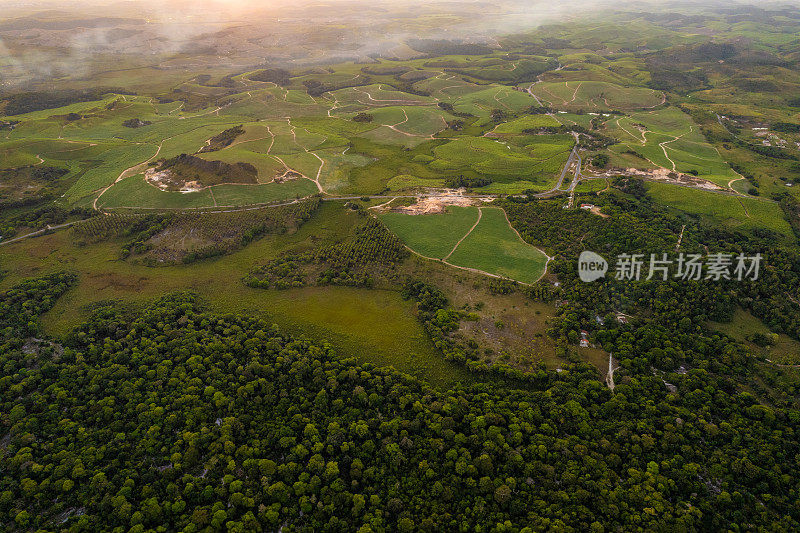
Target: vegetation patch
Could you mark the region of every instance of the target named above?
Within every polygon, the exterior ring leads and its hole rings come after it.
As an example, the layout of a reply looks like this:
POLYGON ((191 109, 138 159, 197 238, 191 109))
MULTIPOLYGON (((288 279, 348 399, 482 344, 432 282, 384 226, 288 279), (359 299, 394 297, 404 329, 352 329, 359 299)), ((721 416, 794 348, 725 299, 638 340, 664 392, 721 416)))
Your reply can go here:
POLYGON ((447 261, 458 266, 469 268, 529 284, 538 281, 544 274, 548 260, 545 254, 523 240, 510 226, 502 208, 483 207, 480 221, 455 249, 447 261))
POLYGON ((200 259, 227 254, 239 249, 264 234, 278 234, 296 231, 302 224, 310 218, 319 206, 319 198, 291 205, 269 209, 257 209, 216 213, 187 213, 142 215, 112 214, 101 216, 76 226, 72 231, 78 243, 84 245, 109 239, 126 239, 121 248, 121 257, 149 265, 166 265, 180 263, 190 263, 200 259))
POLYGON ((267 82, 271 82, 281 86, 289 85, 291 76, 290 71, 278 68, 269 68, 267 69, 262 69, 248 75, 248 78, 254 81, 267 82))
POLYGON ((227 129, 209 139, 206 146, 200 149, 199 153, 204 153, 222 150, 223 149, 231 145, 236 139, 238 137, 245 133, 242 125, 227 129))
POLYGON ((0 207, 10 208, 39 203, 52 197, 59 186, 59 180, 69 173, 69 170, 61 167, 45 166, 27 166, 18 168, 6 169, 0 169, 0 207))
POLYGON ((312 283, 316 285, 337 285, 371 287, 375 284, 376 278, 390 278, 396 266, 408 256, 408 252, 398 238, 388 231, 382 223, 359 210, 363 220, 355 226, 347 237, 339 242, 324 244, 305 252, 289 252, 250 272, 243 282, 252 287, 282 289, 302 287, 312 283))
POLYGON ((387 212, 380 215, 381 221, 408 246, 417 253, 425 257, 442 259, 448 255, 456 244, 478 220, 478 209, 474 207, 468 207, 448 206, 443 214, 417 215, 412 215, 394 212, 387 212))
POLYGON ((160 161, 157 165, 146 172, 145 179, 150 183, 162 190, 187 192, 196 191, 208 187, 225 183, 246 184, 258 184, 258 171, 252 164, 239 162, 231 164, 220 161, 210 161, 186 154, 182 154, 173 158, 160 161))
POLYGON ((123 121, 122 126, 133 129, 151 125, 153 123, 147 120, 143 120, 139 118, 133 118, 123 121))
POLYGON ((102 99, 103 95, 111 93, 120 94, 136 94, 127 90, 116 87, 99 87, 90 89, 69 89, 50 91, 17 93, 6 98, 3 113, 8 116, 12 116, 47 109, 57 108, 77 103, 88 102, 102 99))
POLYGON ((776 203, 761 199, 722 195, 666 184, 652 183, 648 185, 648 194, 657 202, 663 205, 679 209, 711 222, 729 227, 747 230, 766 229, 784 237, 794 237, 792 227, 788 223, 780 206, 776 203))

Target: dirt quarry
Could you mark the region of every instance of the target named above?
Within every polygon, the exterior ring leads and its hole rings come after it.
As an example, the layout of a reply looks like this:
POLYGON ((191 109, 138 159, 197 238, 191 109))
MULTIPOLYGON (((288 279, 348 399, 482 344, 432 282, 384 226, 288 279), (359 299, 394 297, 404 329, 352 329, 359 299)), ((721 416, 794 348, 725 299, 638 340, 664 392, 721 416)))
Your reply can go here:
POLYGON ((444 191, 440 194, 435 194, 428 196, 422 196, 417 198, 415 203, 407 206, 389 207, 389 210, 403 213, 411 215, 423 215, 445 213, 447 206, 455 206, 466 207, 479 205, 493 201, 493 198, 487 197, 471 197, 465 196, 460 192, 448 192, 444 191))
POLYGON ((283 183, 305 177, 300 173, 290 169, 285 169, 287 170, 283 173, 275 176, 272 180, 276 183, 283 183))

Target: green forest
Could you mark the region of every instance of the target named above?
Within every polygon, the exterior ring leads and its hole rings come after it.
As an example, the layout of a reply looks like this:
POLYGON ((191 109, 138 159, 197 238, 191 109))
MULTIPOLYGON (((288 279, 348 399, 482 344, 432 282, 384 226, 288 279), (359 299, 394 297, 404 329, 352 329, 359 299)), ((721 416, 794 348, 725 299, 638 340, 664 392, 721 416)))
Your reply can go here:
MULTIPOLYGON (((800 450, 800 412, 794 404, 761 405, 753 394, 736 391, 731 372, 757 372, 726 338, 681 335, 677 348, 697 358, 714 357, 718 362, 664 375, 680 393, 669 393, 660 377, 639 372, 612 392, 596 379, 593 369, 582 362, 566 366, 562 372, 543 372, 524 389, 483 384, 441 393, 408 376, 339 357, 329 346, 291 337, 258 319, 209 313, 195 295, 183 293, 163 297, 138 314, 113 305, 102 307, 61 344, 38 338, 37 314, 47 311, 76 278, 61 273, 19 284, 2 295, 2 457, 0 510, 17 528, 35 530, 66 522, 73 531, 180 531, 286 529, 300 531, 529 531, 552 528, 560 531, 794 529, 800 525, 797 485, 800 450)), ((619 332, 618 342, 642 347, 654 343, 658 331, 643 326, 619 332)))
POLYGON ((800 7, 776 2, 618 2, 606 10, 595 3, 467 2, 165 2, 80 0, 55 9, 6 1, 0 28, 0 533, 253 533, 792 532, 800 526, 800 7), (647 277, 648 263, 684 255, 701 259, 759 258, 752 276, 721 275, 647 277), (607 274, 590 282, 580 276, 583 253, 608 260, 607 274), (614 259, 642 257, 642 276, 615 276, 614 259))

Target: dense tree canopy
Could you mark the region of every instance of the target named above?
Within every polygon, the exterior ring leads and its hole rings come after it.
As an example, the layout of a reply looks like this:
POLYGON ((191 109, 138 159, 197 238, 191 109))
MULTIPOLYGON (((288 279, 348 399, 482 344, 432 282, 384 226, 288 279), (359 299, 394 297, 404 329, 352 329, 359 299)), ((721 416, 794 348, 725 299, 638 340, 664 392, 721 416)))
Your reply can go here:
MULTIPOLYGON (((677 388, 672 394, 655 375, 639 375, 611 391, 577 367, 554 373, 544 386, 505 390, 486 385, 441 394, 411 378, 339 358, 329 347, 292 338, 253 318, 209 315, 192 295, 180 294, 162 299, 140 313, 128 315, 114 307, 102 308, 61 345, 24 339, 34 331, 36 319, 72 281, 70 275, 59 275, 15 287, 1 298, 5 313, 3 347, 0 512, 11 530, 72 528, 77 531, 212 530, 247 531, 266 529, 309 531, 466 531, 687 529, 769 528, 788 530, 800 527, 797 503, 800 414, 794 409, 765 406, 703 369, 664 376, 677 388)), ((414 296, 436 308, 442 304, 434 293, 423 297, 417 285, 414 296)))

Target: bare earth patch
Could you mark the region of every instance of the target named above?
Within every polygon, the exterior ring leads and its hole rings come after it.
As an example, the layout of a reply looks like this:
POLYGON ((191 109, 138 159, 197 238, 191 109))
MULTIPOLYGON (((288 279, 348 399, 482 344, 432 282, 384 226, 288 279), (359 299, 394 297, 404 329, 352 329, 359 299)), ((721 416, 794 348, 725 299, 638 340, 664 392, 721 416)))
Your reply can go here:
POLYGON ((150 184, 164 191, 178 191, 183 193, 196 192, 203 188, 201 183, 197 181, 184 181, 176 178, 169 169, 159 171, 155 168, 148 168, 145 172, 144 179, 150 184))
POLYGON ((707 180, 692 175, 674 171, 661 167, 655 169, 645 170, 633 168, 621 169, 613 169, 597 175, 597 177, 613 177, 622 174, 634 177, 641 177, 650 180, 687 186, 709 190, 725 190, 725 189, 707 180))
POLYGON ((401 206, 388 209, 392 211, 413 215, 439 214, 445 212, 448 206, 456 206, 463 207, 476 206, 486 203, 491 202, 493 198, 463 196, 462 191, 442 191, 441 194, 421 197, 417 198, 416 203, 406 206, 401 206))
POLYGON ((611 216, 602 212, 600 207, 596 206, 595 206, 588 210, 591 212, 591 213, 601 217, 602 218, 608 218, 611 216))
POLYGON ((291 169, 287 169, 283 174, 277 175, 272 179, 276 183, 283 183, 305 177, 300 173, 291 169))

